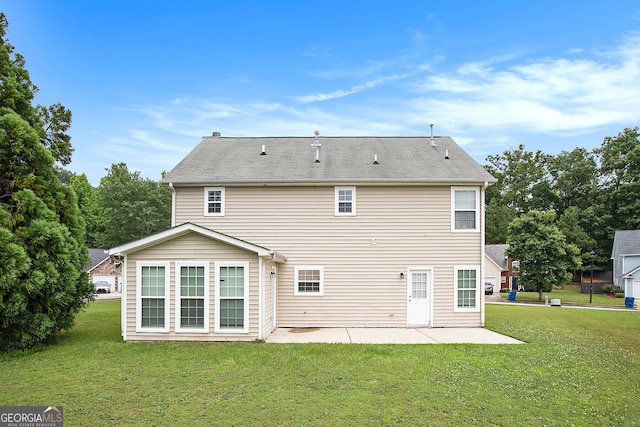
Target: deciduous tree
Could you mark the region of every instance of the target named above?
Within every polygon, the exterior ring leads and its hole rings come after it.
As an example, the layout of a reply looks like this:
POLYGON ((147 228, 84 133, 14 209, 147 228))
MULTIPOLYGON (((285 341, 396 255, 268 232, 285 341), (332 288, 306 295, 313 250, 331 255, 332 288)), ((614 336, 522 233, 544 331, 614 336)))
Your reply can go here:
POLYGON ((533 210, 515 219, 509 226, 509 235, 507 239, 509 246, 505 252, 509 257, 520 261, 517 270, 519 283, 523 284, 525 289, 538 292, 540 301, 542 301, 543 292, 551 290, 553 285, 560 285, 570 281, 572 277, 571 271, 580 266, 579 249, 574 245, 567 242, 564 235, 555 224, 556 215, 554 211, 544 212, 533 210))
POLYGON ((495 189, 500 195, 502 202, 513 209, 518 213, 527 212, 530 208, 530 204, 532 197, 532 192, 535 186, 547 180, 547 165, 551 157, 538 150, 536 153, 526 151, 524 145, 520 145, 517 150, 505 151, 502 155, 488 156, 487 160, 490 164, 490 169, 498 173, 498 181, 495 189))
POLYGON ((113 164, 102 179, 98 188, 98 209, 103 232, 97 237, 101 247, 109 248, 131 241, 168 229, 171 222, 171 193, 169 189, 158 182, 142 178, 139 172, 129 172, 126 163, 113 164))

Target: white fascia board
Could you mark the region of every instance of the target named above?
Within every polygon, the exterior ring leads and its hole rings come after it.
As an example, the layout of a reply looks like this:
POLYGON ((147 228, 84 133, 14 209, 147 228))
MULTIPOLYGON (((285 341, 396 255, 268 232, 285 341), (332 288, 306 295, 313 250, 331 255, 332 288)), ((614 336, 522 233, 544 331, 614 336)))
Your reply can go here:
POLYGON ((275 252, 263 247, 255 245, 245 241, 202 227, 192 223, 185 223, 181 225, 164 231, 151 236, 110 249, 109 256, 120 255, 125 255, 129 253, 138 251, 147 247, 153 246, 159 243, 181 236, 190 232, 194 232, 199 234, 242 249, 253 252, 262 257, 271 257, 275 252))

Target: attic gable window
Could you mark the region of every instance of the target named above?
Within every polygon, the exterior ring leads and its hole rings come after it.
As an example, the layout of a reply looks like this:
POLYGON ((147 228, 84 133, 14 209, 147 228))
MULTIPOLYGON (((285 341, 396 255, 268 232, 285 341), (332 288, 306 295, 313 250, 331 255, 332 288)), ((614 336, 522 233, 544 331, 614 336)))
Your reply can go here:
POLYGON ((479 231, 479 191, 475 188, 452 188, 452 231, 465 231, 472 232, 479 231))
POLYGON ((224 209, 225 191, 224 187, 204 187, 204 197, 205 201, 204 206, 204 216, 224 216, 224 209))
POLYGON ((355 187, 335 187, 335 216, 356 216, 356 191, 355 187))

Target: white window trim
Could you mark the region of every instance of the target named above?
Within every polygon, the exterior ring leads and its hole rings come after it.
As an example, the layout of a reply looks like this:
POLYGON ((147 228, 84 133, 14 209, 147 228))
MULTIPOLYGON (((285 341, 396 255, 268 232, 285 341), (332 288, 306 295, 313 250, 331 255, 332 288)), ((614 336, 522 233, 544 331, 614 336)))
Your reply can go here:
POLYGON ((155 333, 160 332, 165 333, 169 332, 170 316, 170 306, 169 302, 170 298, 170 262, 154 261, 136 261, 136 332, 147 333, 145 332, 155 333), (149 327, 142 327, 142 267, 155 267, 153 266, 164 267, 165 269, 165 293, 164 297, 165 325, 163 328, 149 327))
POLYGON ((215 295, 214 310, 215 318, 214 331, 217 333, 227 333, 232 334, 245 333, 249 333, 249 268, 249 262, 243 261, 224 261, 224 262, 215 262, 215 295), (220 267, 244 267, 244 329, 230 328, 221 328, 220 323, 220 267))
POLYGON ((209 314, 210 310, 209 305, 209 263, 206 261, 196 261, 182 262, 175 262, 175 286, 176 290, 175 305, 175 326, 176 332, 207 333, 209 332, 209 314), (181 328, 181 284, 180 280, 181 276, 181 267, 189 267, 187 266, 204 267, 204 276, 205 280, 204 285, 204 328, 181 328))
POLYGON ((454 312, 480 312, 480 299, 481 295, 480 282, 481 284, 480 275, 481 270, 480 266, 455 266, 454 269, 454 312), (476 293, 475 300, 475 308, 462 308, 458 307, 458 272, 461 270, 476 270, 476 285, 475 289, 476 293))
POLYGON ((356 186, 336 186, 335 189, 334 204, 335 216, 356 216, 356 186), (351 212, 339 212, 339 190, 350 190, 352 194, 352 198, 351 202, 352 210, 351 212))
POLYGON ((312 296, 310 297, 323 296, 324 294, 324 267, 316 266, 296 266, 294 269, 294 295, 297 296, 312 296), (319 292, 299 292, 298 279, 298 272, 301 270, 319 270, 320 275, 319 282, 319 292))
POLYGON ((451 187, 451 232, 480 232, 480 197, 479 188, 475 187, 451 187), (455 220, 455 214, 456 210, 455 205, 455 193, 460 190, 465 191, 473 191, 476 193, 475 202, 475 229, 456 229, 455 220))
POLYGON ((204 187, 204 216, 225 216, 225 187, 204 187), (210 191, 221 191, 221 208, 219 213, 211 213, 208 211, 209 199, 208 201, 210 191))

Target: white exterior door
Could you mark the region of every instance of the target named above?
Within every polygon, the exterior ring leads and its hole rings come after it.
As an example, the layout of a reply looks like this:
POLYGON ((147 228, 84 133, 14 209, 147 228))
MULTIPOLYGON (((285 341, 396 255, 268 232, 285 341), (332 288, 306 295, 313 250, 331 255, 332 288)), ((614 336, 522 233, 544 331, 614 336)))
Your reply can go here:
POLYGON ((430 302, 431 284, 431 270, 409 270, 408 275, 408 287, 407 322, 408 326, 424 326, 429 325, 431 300, 430 302))

